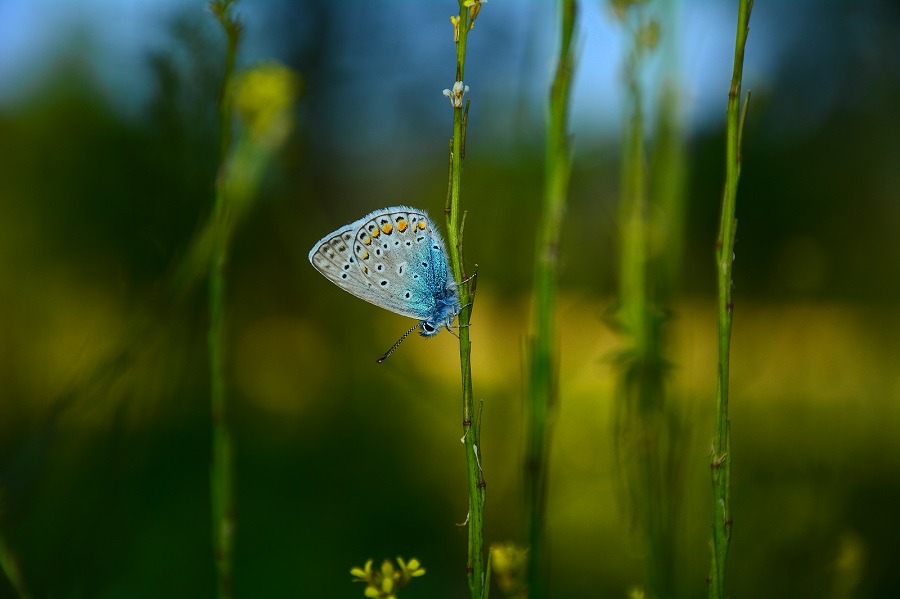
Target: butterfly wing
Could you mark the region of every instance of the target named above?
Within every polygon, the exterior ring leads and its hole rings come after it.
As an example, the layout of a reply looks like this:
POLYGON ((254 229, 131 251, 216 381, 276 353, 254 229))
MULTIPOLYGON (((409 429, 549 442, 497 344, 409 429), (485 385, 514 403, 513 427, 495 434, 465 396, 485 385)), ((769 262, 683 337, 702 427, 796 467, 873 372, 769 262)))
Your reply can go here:
POLYGON ((308 256, 312 265, 328 279, 346 291, 368 302, 401 315, 419 319, 429 319, 435 312, 439 295, 445 293, 450 275, 443 242, 426 213, 402 206, 377 211, 328 235, 315 245, 308 256))

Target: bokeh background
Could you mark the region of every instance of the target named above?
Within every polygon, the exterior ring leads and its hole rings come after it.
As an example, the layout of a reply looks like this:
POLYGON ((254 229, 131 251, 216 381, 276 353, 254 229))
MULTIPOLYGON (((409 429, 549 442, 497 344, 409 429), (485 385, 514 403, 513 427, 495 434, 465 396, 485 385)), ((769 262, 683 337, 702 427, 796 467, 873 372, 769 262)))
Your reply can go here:
MULTIPOLYGON (((223 35, 202 1, 1 0, 0 13, 0 527, 8 563, 17 563, 33 597, 212 597, 215 591, 209 520, 210 439, 205 282, 199 279, 172 297, 171 281, 210 214, 217 165, 216 104, 224 54, 223 35)), ((237 9, 246 27, 238 64, 281 61, 303 79, 293 134, 266 176, 256 204, 235 238, 228 274, 228 383, 236 436, 238 522, 235 579, 237 597, 361 597, 348 572, 368 558, 419 557, 428 571, 403 597, 465 597, 466 487, 455 338, 410 339, 383 365, 374 362, 412 322, 345 295, 311 268, 306 252, 324 234, 377 208, 405 204, 442 212, 452 112, 441 91, 454 83, 453 2, 241 0, 237 9)), ((745 132, 736 255, 732 390, 734 531, 727 583, 732 597, 886 597, 900 588, 900 343, 900 242, 900 9, 894 1, 757 1, 751 21, 743 85, 754 93, 745 132)), ((618 336, 608 319, 615 302, 620 135, 627 107, 621 78, 628 36, 604 2, 584 1, 572 116, 576 165, 563 241, 559 315, 560 405, 553 445, 548 513, 551 589, 556 597, 622 597, 643 583, 645 553, 616 464, 612 425, 618 336)), ((555 48, 556 17, 550 1, 490 1, 470 36, 466 80, 472 97, 463 187, 466 257, 480 272, 472 327, 475 392, 484 403, 482 453, 487 485, 487 542, 522 541, 522 344, 529 330, 529 297, 543 158, 543 113, 555 48)), ((713 250, 724 169, 724 116, 735 32, 736 2, 685 0, 658 10, 662 39, 644 74, 652 147, 654 101, 665 72, 674 79, 687 182, 688 215, 681 292, 671 305, 669 397, 681 421, 673 596, 705 597, 711 510, 708 462, 716 370, 713 250)), ((0 597, 16 596, 6 577, 0 577, 0 597)))

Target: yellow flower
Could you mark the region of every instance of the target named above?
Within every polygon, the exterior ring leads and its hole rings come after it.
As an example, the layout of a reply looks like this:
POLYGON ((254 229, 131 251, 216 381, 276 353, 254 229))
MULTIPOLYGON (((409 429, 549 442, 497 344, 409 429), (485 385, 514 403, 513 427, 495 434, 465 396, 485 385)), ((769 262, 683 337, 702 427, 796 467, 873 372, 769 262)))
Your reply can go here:
POLYGON ((267 140, 276 144, 287 135, 292 125, 292 108, 300 90, 300 79, 294 72, 282 65, 274 63, 265 63, 246 70, 237 76, 232 89, 234 108, 246 125, 251 136, 258 140, 267 140))
POLYGON ((506 594, 512 596, 518 596, 523 593, 526 584, 525 579, 525 574, 528 562, 528 550, 512 543, 491 546, 491 568, 500 588, 506 594))
POLYGON ((371 575, 372 569, 373 560, 369 559, 365 564, 364 569, 357 567, 352 568, 350 572, 352 576, 361 580, 361 581, 365 581, 369 579, 371 575))
POLYGON ((389 560, 384 560, 380 569, 376 571, 372 569, 373 560, 369 559, 363 568, 355 567, 350 570, 350 574, 354 577, 355 581, 367 583, 363 594, 370 599, 396 599, 398 591, 407 585, 412 578, 421 576, 425 574, 425 570, 417 559, 413 558, 407 562, 403 558, 398 556, 397 561, 399 568, 395 568, 389 560))

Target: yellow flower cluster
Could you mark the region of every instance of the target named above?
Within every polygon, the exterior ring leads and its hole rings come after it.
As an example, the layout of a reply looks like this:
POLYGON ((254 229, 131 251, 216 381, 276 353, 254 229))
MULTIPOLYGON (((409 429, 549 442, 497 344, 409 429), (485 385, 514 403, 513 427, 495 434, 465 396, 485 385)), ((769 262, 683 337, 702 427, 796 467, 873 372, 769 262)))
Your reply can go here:
MULTIPOLYGON (((488 0, 463 0, 461 7, 469 9, 468 19, 469 23, 467 30, 472 28, 477 17, 483 5, 488 0)), ((456 16, 451 16, 450 19, 454 29, 454 41, 458 43, 459 41, 459 37, 460 17, 456 16)))
POLYGON ((396 599, 397 592, 408 584, 412 578, 423 576, 426 572, 418 560, 414 558, 407 561, 397 556, 397 568, 388 560, 384 560, 380 570, 373 570, 373 560, 368 560, 363 568, 353 567, 350 572, 356 581, 367 583, 363 594, 370 599, 396 599))

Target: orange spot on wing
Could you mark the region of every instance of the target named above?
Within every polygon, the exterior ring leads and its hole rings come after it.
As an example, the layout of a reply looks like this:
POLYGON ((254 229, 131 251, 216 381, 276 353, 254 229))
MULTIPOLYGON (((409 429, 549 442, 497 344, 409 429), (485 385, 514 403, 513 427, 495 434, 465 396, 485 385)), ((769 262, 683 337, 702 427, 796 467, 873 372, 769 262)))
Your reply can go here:
POLYGON ((408 225, 407 221, 403 220, 400 220, 397 224, 397 228, 399 232, 403 232, 407 229, 408 225))
POLYGON ((381 229, 384 234, 389 235, 393 230, 393 225, 389 223, 383 224, 381 229))

